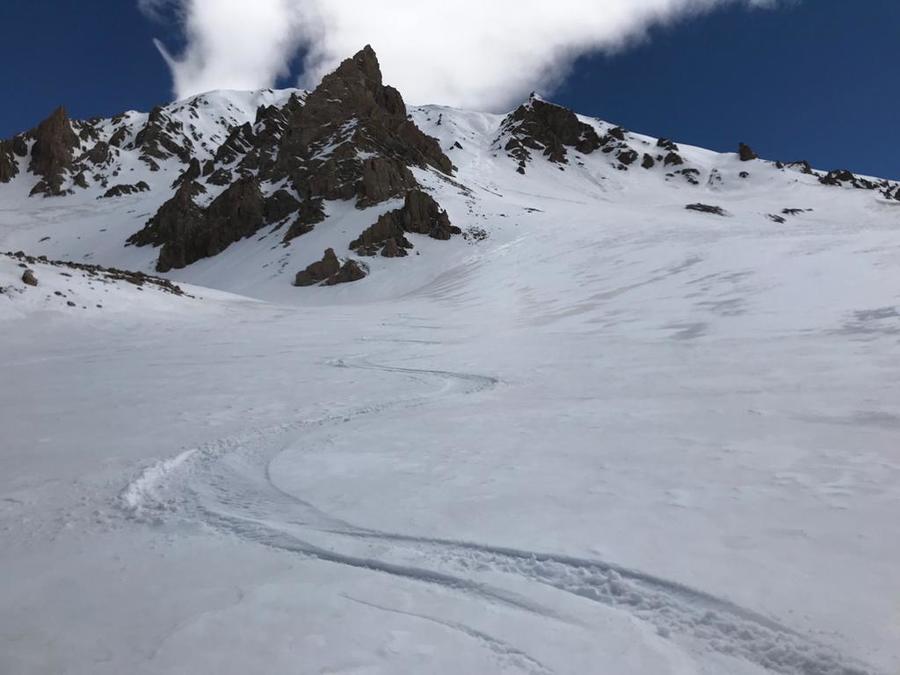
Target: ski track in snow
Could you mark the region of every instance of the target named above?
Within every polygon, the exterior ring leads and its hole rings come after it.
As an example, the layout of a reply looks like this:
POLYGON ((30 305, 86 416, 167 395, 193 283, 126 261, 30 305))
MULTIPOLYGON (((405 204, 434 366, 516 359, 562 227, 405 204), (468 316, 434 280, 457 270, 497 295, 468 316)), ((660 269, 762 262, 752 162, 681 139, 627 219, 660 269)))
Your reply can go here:
POLYGON ((534 675, 550 675, 553 671, 532 657, 509 644, 484 633, 459 623, 445 620, 417 613, 387 607, 374 603, 369 602, 343 594, 345 598, 360 605, 388 613, 411 617, 439 625, 461 633, 481 643, 496 655, 499 659, 534 675))
MULTIPOLYGON (((482 375, 381 365, 367 361, 338 359, 327 363, 333 367, 372 370, 415 378, 437 378, 443 386, 431 394, 369 405, 319 419, 302 420, 224 440, 182 453, 144 470, 120 495, 120 504, 131 519, 160 525, 168 518, 199 522, 239 538, 302 556, 433 585, 553 620, 571 622, 521 595, 475 579, 480 574, 511 575, 626 612, 654 626, 659 635, 696 650, 709 650, 742 659, 782 675, 876 675, 872 670, 764 616, 708 593, 607 562, 447 539, 418 537, 358 527, 324 512, 274 484, 271 463, 285 451, 296 447, 296 432, 345 423, 393 409, 412 409, 448 395, 477 393, 498 385, 498 379, 482 375), (358 551, 360 545, 379 545, 377 556, 339 551, 340 547, 358 551), (308 541, 323 537, 324 545, 308 541)), ((500 640, 466 625, 347 598, 383 611, 403 614, 439 624, 477 640, 507 663, 531 673, 551 672, 538 660, 500 640)))

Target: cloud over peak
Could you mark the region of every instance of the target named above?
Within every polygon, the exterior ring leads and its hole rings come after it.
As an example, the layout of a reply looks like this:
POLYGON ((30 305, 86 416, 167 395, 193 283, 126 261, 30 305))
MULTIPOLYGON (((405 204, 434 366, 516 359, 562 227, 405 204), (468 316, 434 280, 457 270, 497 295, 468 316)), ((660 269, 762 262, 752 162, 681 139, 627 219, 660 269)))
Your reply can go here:
POLYGON ((180 98, 212 89, 254 89, 274 86, 278 78, 287 74, 292 60, 304 53, 302 86, 313 87, 323 75, 367 43, 374 45, 387 79, 412 103, 437 103, 476 109, 501 110, 524 97, 531 89, 548 90, 558 83, 579 56, 594 51, 614 51, 643 36, 650 27, 726 5, 772 7, 778 0, 556 0, 550 4, 544 0, 453 0, 388 0, 378 3, 362 0, 138 0, 149 14, 166 4, 178 7, 188 45, 182 54, 174 56, 159 44, 172 72, 175 94, 180 98))

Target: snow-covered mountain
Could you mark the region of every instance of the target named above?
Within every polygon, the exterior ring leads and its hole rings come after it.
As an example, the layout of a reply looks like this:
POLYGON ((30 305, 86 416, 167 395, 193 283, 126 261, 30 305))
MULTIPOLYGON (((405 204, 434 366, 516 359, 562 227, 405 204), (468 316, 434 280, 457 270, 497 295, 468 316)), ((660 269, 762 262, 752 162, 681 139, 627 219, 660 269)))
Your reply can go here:
POLYGON ((104 120, 71 121, 61 108, 33 130, 0 143, 0 252, 0 469, 0 568, 12 583, 0 586, 0 673, 370 672, 871 675, 900 672, 899 576, 900 380, 900 185, 891 181, 761 159, 745 144, 723 154, 635 133, 532 97, 507 115, 405 105, 367 47, 311 91, 213 92, 155 109, 104 120))
POLYGON ((505 241, 520 228, 544 228, 566 220, 603 224, 614 209, 617 219, 662 215, 673 223, 756 224, 773 228, 799 222, 856 218, 861 209, 893 218, 900 191, 896 182, 858 177, 846 171, 817 172, 804 162, 788 164, 761 160, 745 145, 738 154, 719 154, 633 133, 612 124, 585 118, 534 97, 505 117, 429 106, 407 110, 398 91, 384 85, 375 54, 368 48, 346 62, 309 95, 300 91, 212 92, 156 109, 149 114, 127 113, 112 119, 71 122, 61 108, 32 131, 3 142, 0 154, 0 200, 3 221, 0 249, 169 274, 174 279, 265 298, 307 301, 310 293, 372 299, 415 290, 483 247, 482 237, 505 241), (371 280, 351 290, 292 291, 294 277, 331 248, 339 258, 371 273, 371 280), (450 241, 437 253, 398 262, 424 237, 450 241), (417 202, 403 205, 411 190, 417 202))

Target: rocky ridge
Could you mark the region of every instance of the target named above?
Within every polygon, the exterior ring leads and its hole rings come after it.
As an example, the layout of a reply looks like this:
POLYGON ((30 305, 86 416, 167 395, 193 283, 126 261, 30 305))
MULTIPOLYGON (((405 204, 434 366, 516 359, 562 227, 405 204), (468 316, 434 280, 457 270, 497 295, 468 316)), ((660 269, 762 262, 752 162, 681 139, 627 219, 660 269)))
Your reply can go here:
MULTIPOLYGON (((132 199, 143 205, 142 193, 150 193, 143 227, 128 237, 128 245, 157 248, 155 268, 161 273, 184 268, 255 235, 278 239, 273 247, 307 247, 305 236, 349 205, 363 212, 371 207, 376 215, 338 243, 328 238, 316 248, 333 246, 337 253, 319 260, 331 273, 315 282, 353 280, 364 275, 366 266, 358 259, 348 273, 337 276, 334 260, 352 261, 343 252, 362 257, 404 258, 419 235, 443 241, 461 233, 434 196, 441 193, 433 178, 462 192, 473 191, 457 179, 451 155, 464 160, 466 136, 445 133, 448 125, 456 124, 453 111, 437 108, 407 109, 400 92, 384 83, 375 52, 369 46, 345 61, 313 91, 214 92, 157 108, 147 114, 128 112, 107 120, 72 121, 61 107, 33 130, 0 142, 0 183, 26 179, 34 197, 60 197, 93 188, 99 200, 132 199), (442 144, 422 129, 442 138, 442 144)), ((493 117, 487 139, 495 156, 512 159, 508 170, 527 175, 538 161, 562 170, 601 172, 601 181, 612 174, 602 170, 655 174, 660 180, 713 188, 771 168, 813 176, 824 187, 876 191, 886 199, 900 201, 900 184, 862 177, 847 171, 818 172, 806 162, 766 162, 743 142, 736 147, 741 169, 710 165, 691 148, 683 148, 671 140, 646 137, 611 124, 579 116, 565 108, 533 96, 502 120, 493 117)))
MULTIPOLYGON (((410 120, 402 97, 396 89, 384 85, 377 57, 369 46, 350 59, 346 60, 303 100, 293 95, 284 107, 260 107, 255 124, 236 126, 212 158, 202 166, 194 159, 176 183, 176 193, 141 230, 129 239, 130 244, 161 246, 157 268, 161 273, 219 253, 229 245, 267 226, 286 226, 285 243, 302 236, 326 218, 325 202, 354 200, 358 208, 370 207, 421 189, 410 167, 451 175, 454 167, 435 139, 426 135, 410 120), (194 198, 227 185, 207 206, 200 206, 194 198)), ((442 236, 460 232, 448 224, 439 229, 442 236)), ((426 234, 438 234, 433 227, 426 234)))
MULTIPOLYGON (((533 94, 528 100, 504 119, 494 146, 498 152, 504 152, 517 163, 517 171, 524 176, 536 153, 563 170, 570 162, 573 152, 578 165, 583 163, 581 158, 599 152, 608 157, 611 165, 621 171, 628 171, 633 165, 648 170, 660 166, 666 168, 683 166, 685 162, 676 144, 666 139, 659 139, 655 147, 619 126, 589 124, 567 108, 548 102, 533 94)), ((679 169, 666 174, 668 179, 682 175, 689 183, 698 184, 692 179, 692 169, 679 169)))

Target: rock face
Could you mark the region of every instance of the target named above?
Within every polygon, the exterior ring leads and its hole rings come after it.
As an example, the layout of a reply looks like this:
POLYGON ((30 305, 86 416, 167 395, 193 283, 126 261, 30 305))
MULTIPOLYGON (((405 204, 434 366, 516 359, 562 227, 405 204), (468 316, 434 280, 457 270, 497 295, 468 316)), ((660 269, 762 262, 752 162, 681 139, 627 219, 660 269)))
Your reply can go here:
POLYGON ((385 257, 403 257, 414 245, 406 238, 405 233, 414 233, 423 234, 439 240, 449 240, 453 234, 461 234, 461 230, 452 225, 447 214, 431 196, 419 190, 413 190, 406 194, 405 204, 402 208, 383 214, 375 224, 365 230, 360 236, 350 244, 350 248, 365 256, 374 256, 380 252, 385 257))
POLYGON ((743 162, 759 159, 758 155, 747 145, 743 143, 740 143, 738 152, 740 160, 743 162))
POLYGON ((329 248, 325 252, 321 260, 311 264, 304 270, 297 274, 294 282, 294 286, 303 287, 318 285, 330 286, 357 281, 365 278, 367 272, 363 266, 354 260, 348 260, 342 264, 333 249, 329 248))
POLYGON ((308 200, 300 204, 300 205, 293 222, 287 231, 282 242, 288 243, 294 239, 313 230, 315 225, 325 220, 325 214, 322 200, 308 200))
POLYGON ((62 187, 66 175, 72 166, 75 149, 79 147, 80 142, 72 127, 65 109, 61 107, 29 134, 36 140, 31 150, 30 170, 43 179, 32 189, 32 194, 42 194, 46 196, 58 196, 66 193, 62 187))
POLYGON ((168 271, 174 267, 185 266, 194 251, 195 232, 201 227, 205 219, 205 212, 193 202, 195 197, 206 190, 195 182, 187 182, 182 184, 171 199, 164 203, 143 229, 130 237, 127 243, 139 246, 150 245, 163 247, 157 263, 157 271, 168 271))
POLYGON ((532 95, 531 99, 508 116, 501 126, 501 138, 508 135, 508 140, 502 148, 519 163, 519 172, 524 174, 528 163, 532 158, 532 151, 540 152, 550 161, 556 163, 568 163, 568 148, 573 148, 583 154, 589 154, 602 147, 603 142, 593 127, 580 121, 575 113, 563 107, 546 102, 532 95))
POLYGON ((135 138, 134 148, 141 150, 141 159, 152 169, 159 168, 155 160, 166 160, 176 156, 182 163, 187 163, 191 158, 192 145, 189 139, 185 136, 183 124, 167 115, 162 107, 156 107, 150 113, 147 123, 135 138))
POLYGON ((376 157, 365 160, 363 164, 361 182, 359 188, 359 194, 358 205, 364 206, 377 204, 418 186, 417 182, 408 168, 404 165, 381 158, 376 157))
POLYGON ((132 236, 128 242, 140 246, 149 244, 162 246, 157 264, 157 272, 167 272, 174 268, 182 268, 203 258, 217 255, 233 243, 253 234, 265 223, 266 203, 256 177, 248 177, 237 181, 203 209, 196 205, 194 197, 206 190, 195 181, 182 183, 174 197, 164 204, 143 230, 132 236))
POLYGON ((17 176, 19 172, 14 140, 5 140, 0 142, 0 183, 7 183, 17 176))
POLYGON ((172 184, 172 188, 175 189, 183 183, 195 181, 201 177, 202 169, 199 160, 192 158, 188 167, 172 184))

